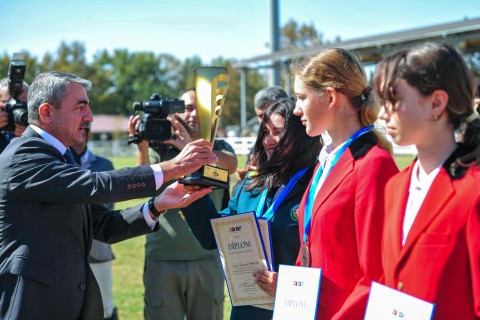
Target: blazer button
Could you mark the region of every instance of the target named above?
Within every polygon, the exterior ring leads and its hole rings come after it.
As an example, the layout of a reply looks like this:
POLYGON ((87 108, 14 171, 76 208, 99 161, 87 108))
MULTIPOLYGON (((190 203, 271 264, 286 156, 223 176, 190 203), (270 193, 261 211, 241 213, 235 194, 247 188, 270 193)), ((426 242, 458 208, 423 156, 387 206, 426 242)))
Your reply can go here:
POLYGON ((131 184, 127 184, 127 189, 131 189, 131 184))
POLYGON ((85 290, 85 284, 83 283, 81 283, 79 287, 81 290, 85 290))
POLYGON ((399 282, 397 286, 397 288, 400 292, 401 291, 404 289, 404 286, 402 282, 399 282))

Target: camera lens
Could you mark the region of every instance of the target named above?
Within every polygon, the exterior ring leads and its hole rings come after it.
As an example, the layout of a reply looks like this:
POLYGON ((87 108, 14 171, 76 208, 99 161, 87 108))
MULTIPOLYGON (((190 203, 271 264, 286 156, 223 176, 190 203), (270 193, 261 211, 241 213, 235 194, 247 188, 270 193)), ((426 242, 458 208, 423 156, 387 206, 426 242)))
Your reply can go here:
POLYGON ((28 111, 25 109, 21 108, 17 108, 12 111, 13 117, 14 123, 22 126, 28 126, 28 111))
POLYGON ((165 119, 149 119, 145 124, 145 138, 150 141, 162 141, 171 138, 171 125, 169 121, 165 119))
POLYGON ((164 127, 164 125, 163 124, 159 124, 152 127, 152 134, 156 137, 163 137, 164 127))

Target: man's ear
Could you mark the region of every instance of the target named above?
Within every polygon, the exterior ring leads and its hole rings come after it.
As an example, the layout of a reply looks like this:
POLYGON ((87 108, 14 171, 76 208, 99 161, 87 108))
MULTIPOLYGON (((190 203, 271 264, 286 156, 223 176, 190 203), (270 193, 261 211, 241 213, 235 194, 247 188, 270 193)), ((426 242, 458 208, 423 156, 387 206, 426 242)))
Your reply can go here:
POLYGON ((448 103, 449 98, 447 92, 439 89, 440 90, 435 90, 431 95, 432 110, 431 110, 433 117, 434 118, 438 119, 442 115, 446 108, 448 103))
POLYGON ((52 122, 52 120, 54 109, 53 111, 54 107, 50 104, 48 103, 44 103, 40 105, 39 110, 39 117, 41 122, 48 124, 52 122))

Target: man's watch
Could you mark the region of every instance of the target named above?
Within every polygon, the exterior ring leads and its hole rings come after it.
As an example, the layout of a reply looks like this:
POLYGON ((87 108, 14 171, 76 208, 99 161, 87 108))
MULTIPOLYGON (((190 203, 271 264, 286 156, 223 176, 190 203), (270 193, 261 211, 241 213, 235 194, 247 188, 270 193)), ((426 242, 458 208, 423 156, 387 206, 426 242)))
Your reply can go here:
POLYGON ((167 210, 161 211, 161 212, 157 210, 154 204, 154 202, 155 198, 153 197, 149 199, 148 204, 148 208, 153 215, 157 218, 164 214, 167 210))

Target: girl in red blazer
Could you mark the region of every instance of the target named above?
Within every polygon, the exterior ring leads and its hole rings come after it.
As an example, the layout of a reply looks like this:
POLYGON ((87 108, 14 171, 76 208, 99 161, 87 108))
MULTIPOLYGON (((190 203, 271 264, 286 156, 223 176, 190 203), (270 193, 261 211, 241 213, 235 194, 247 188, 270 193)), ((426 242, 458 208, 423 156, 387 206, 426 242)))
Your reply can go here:
POLYGON ((294 113, 300 117, 309 136, 317 136, 327 131, 333 141, 321 150, 319 157, 320 162, 300 205, 299 218, 301 248, 296 264, 323 269, 317 319, 363 319, 371 280, 379 280, 383 272, 381 266, 381 244, 383 221, 383 193, 387 180, 399 171, 391 156, 391 147, 372 126, 377 117, 378 107, 368 85, 364 70, 358 60, 351 52, 341 49, 328 49, 319 52, 302 63, 296 72, 294 86, 297 102, 294 113))
POLYGON ((386 214, 382 254, 384 273, 384 283, 388 286, 419 298, 436 304, 434 319, 480 319, 480 168, 480 122, 473 108, 474 86, 471 75, 462 57, 451 46, 431 43, 394 53, 379 64, 374 77, 374 84, 383 102, 379 117, 386 122, 387 132, 398 145, 416 145, 418 152, 417 160, 389 181, 386 190, 385 210, 386 214), (455 130, 463 136, 463 143, 456 143, 455 130))

